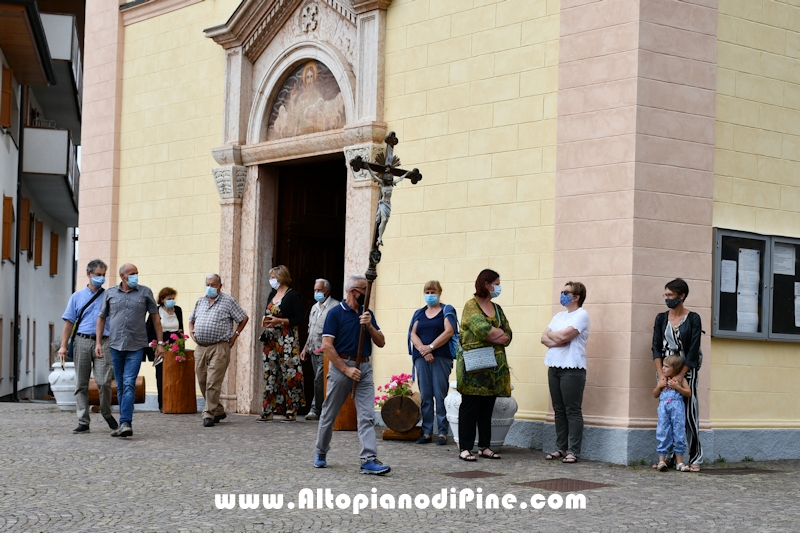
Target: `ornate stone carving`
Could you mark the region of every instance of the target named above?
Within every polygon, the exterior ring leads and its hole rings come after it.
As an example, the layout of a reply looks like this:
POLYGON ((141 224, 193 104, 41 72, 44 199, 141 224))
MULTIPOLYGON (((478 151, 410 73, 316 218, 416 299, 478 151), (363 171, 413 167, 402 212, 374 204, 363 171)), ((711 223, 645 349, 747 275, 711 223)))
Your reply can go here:
POLYGON ((233 165, 213 168, 213 176, 221 199, 242 198, 247 182, 247 168, 243 166, 233 165))
MULTIPOLYGON (((359 156, 365 161, 374 161, 373 155, 382 148, 377 143, 368 143, 364 144, 344 147, 345 161, 349 162, 359 156)), ((362 169, 356 172, 351 168, 355 181, 367 181, 371 179, 366 170, 362 169)))
POLYGON ((318 24, 318 7, 315 3, 311 2, 305 5, 301 10, 299 16, 299 23, 300 27, 305 34, 316 29, 318 24))

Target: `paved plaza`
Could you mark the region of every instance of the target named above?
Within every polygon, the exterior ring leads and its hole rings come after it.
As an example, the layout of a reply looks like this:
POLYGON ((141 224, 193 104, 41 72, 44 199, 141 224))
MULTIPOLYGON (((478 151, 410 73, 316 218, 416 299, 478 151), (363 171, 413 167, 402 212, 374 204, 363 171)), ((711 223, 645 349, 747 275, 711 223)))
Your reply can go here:
POLYGON ((683 531, 722 532, 791 532, 800 530, 800 461, 708 465, 707 470, 732 467, 766 469, 773 471, 744 475, 657 473, 648 466, 626 467, 586 461, 571 466, 545 461, 541 451, 504 447, 502 461, 459 462, 453 441, 446 446, 379 441, 380 459, 393 467, 388 477, 358 475, 358 440, 355 432, 335 432, 328 469, 313 469, 312 461, 317 422, 257 423, 254 416, 232 415, 213 428, 203 428, 200 415, 166 415, 155 412, 135 412, 132 439, 111 438, 100 414, 93 414, 90 435, 72 435, 76 414, 59 411, 53 403, 1 403, 0 410, 0 531, 51 532, 94 531, 178 532, 289 531, 361 532, 412 531, 557 532, 683 531), (414 508, 410 509, 363 509, 356 516, 351 505, 345 509, 301 509, 293 504, 302 488, 331 489, 331 500, 346 494, 348 500, 362 493, 369 500, 375 487, 378 499, 385 494, 436 495, 443 490, 482 489, 483 496, 513 494, 517 500, 512 509, 478 509, 474 500, 461 509, 414 508), (608 486, 580 492, 586 496, 586 510, 518 508, 536 494, 562 494, 519 484, 557 478, 579 479, 608 486), (282 509, 227 509, 217 509, 215 494, 285 494, 282 509), (477 470, 501 475, 472 479, 445 475, 477 470))

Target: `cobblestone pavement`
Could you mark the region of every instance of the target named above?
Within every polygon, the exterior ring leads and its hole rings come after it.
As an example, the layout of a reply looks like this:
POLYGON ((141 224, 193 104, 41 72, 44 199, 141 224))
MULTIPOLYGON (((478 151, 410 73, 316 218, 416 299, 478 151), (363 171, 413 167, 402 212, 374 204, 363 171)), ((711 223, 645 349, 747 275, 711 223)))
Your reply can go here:
POLYGON ((545 461, 542 452, 505 447, 502 461, 481 460, 477 465, 457 460, 456 446, 417 445, 412 443, 379 441, 380 458, 392 467, 392 473, 384 477, 358 475, 358 440, 355 432, 335 432, 328 469, 313 469, 312 461, 317 422, 257 423, 254 416, 233 415, 213 428, 203 428, 200 415, 167 415, 142 411, 134 414, 134 436, 128 439, 112 438, 99 413, 92 415, 92 433, 72 436, 76 414, 58 411, 51 403, 2 403, 0 411, 0 531, 53 532, 84 531, 190 532, 271 531, 381 532, 386 531, 459 531, 480 528, 487 532, 601 532, 614 531, 790 532, 800 530, 800 461, 712 465, 707 468, 734 467, 769 468, 780 472, 726 476, 654 472, 649 466, 627 467, 585 461, 571 466, 545 461), (564 477, 611 485, 585 492, 586 510, 546 509, 477 509, 474 500, 463 509, 364 509, 356 516, 351 509, 289 509, 302 488, 329 488, 334 495, 378 494, 434 495, 445 489, 482 488, 482 494, 512 494, 526 503, 538 492, 546 497, 556 493, 517 484, 564 477), (214 494, 285 494, 282 509, 217 509, 214 494), (477 469, 502 475, 477 479, 461 479, 443 474, 477 469))

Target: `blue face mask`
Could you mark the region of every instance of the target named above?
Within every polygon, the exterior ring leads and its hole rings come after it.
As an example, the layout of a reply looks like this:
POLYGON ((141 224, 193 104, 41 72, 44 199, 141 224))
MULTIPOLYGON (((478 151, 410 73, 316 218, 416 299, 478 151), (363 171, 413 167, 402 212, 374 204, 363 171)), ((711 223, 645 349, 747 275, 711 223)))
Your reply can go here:
POLYGON ((501 285, 497 284, 499 285, 493 285, 493 290, 489 294, 493 297, 491 298, 496 298, 500 296, 502 290, 501 285))
POLYGON ((573 295, 564 294, 562 293, 560 297, 560 301, 561 305, 566 307, 568 305, 573 301, 572 296, 573 295))
POLYGON ((164 303, 166 308, 174 308, 175 306, 175 300, 173 299, 166 299, 164 303))
POLYGON ((206 296, 210 298, 214 298, 218 296, 218 292, 216 288, 210 286, 206 286, 205 291, 206 296))
POLYGON ((138 285, 138 274, 132 274, 128 276, 127 284, 132 288, 136 288, 138 285))
POLYGON ((432 306, 436 305, 438 302, 438 296, 435 294, 424 294, 424 299, 427 305, 432 306))
POLYGON ((98 276, 96 277, 92 277, 91 280, 92 284, 96 287, 101 287, 105 282, 105 277, 103 276, 98 276))
POLYGON ((325 301, 326 297, 324 293, 322 292, 316 292, 315 290, 314 294, 314 298, 317 302, 321 303, 325 301))

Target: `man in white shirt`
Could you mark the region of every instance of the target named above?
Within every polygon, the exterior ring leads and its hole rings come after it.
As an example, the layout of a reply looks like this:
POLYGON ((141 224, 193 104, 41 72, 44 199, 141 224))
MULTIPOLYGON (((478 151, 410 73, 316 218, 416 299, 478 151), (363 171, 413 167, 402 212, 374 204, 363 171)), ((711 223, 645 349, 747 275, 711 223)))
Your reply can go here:
POLYGON ((328 280, 320 278, 315 281, 314 290, 314 297, 316 302, 311 309, 309 320, 309 333, 307 341, 300 355, 301 361, 310 356, 315 376, 314 383, 314 398, 311 410, 306 416, 305 420, 318 420, 322 410, 323 396, 323 354, 321 350, 322 342, 322 330, 329 310, 340 302, 330 296, 331 286, 328 280))

